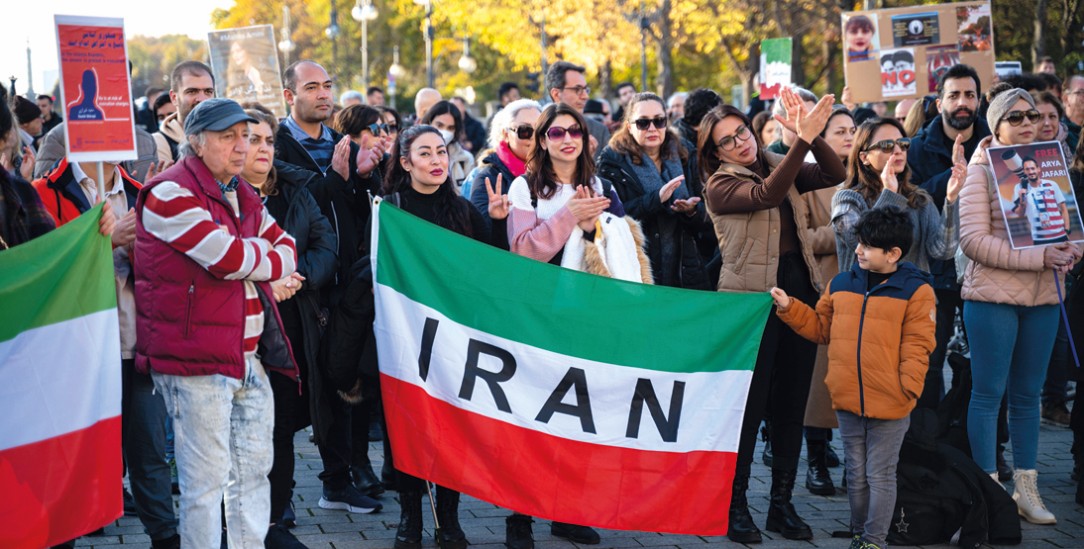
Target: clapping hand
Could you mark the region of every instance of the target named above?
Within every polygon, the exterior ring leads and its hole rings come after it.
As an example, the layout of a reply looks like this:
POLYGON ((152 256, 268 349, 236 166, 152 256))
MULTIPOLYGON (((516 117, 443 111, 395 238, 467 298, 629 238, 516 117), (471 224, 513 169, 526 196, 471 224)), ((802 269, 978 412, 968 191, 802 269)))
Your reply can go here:
POLYGON ((966 164, 963 147, 963 140, 962 135, 957 135, 952 152, 953 165, 951 169, 951 174, 947 184, 946 201, 952 203, 956 201, 964 183, 966 176, 966 164))

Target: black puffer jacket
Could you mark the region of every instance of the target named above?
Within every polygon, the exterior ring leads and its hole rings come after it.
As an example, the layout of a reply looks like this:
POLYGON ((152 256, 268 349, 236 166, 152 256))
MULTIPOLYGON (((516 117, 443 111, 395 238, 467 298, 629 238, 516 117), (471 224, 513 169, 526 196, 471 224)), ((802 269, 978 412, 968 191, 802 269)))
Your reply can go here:
MULTIPOLYGON (((691 289, 713 289, 704 267, 705 263, 697 245, 697 235, 707 232, 710 225, 703 203, 698 204, 696 213, 691 216, 674 212, 668 203, 661 203, 657 192, 646 193, 627 155, 618 152, 608 146, 601 152, 598 168, 598 176, 612 183, 620 198, 627 214, 640 222, 647 242, 647 250, 656 284, 691 289)), ((684 162, 683 166, 686 187, 690 197, 702 196, 695 169, 690 162, 684 162)))
MULTIPOLYGON (((298 356, 298 363, 305 362, 306 370, 301 389, 309 394, 310 413, 317 439, 321 439, 332 409, 324 402, 323 377, 316 365, 321 339, 328 317, 327 309, 322 306, 320 296, 333 280, 337 269, 336 247, 337 239, 330 223, 323 214, 307 187, 317 176, 312 172, 275 160, 277 194, 267 197, 266 204, 268 210, 282 228, 294 237, 298 255, 298 272, 306 278, 301 290, 288 300, 278 304, 288 336, 295 350, 303 349, 303 356, 298 356)), ((300 418, 294 429, 305 426, 304 418, 300 418)))
POLYGON ((475 171, 475 175, 471 183, 471 192, 470 201, 480 213, 490 227, 493 236, 492 243, 508 251, 509 247, 507 240, 507 219, 495 221, 490 218, 488 210, 488 195, 486 185, 487 178, 496 189, 498 174, 501 179, 501 193, 506 195, 515 177, 501 160, 496 152, 492 152, 481 160, 481 167, 475 171))

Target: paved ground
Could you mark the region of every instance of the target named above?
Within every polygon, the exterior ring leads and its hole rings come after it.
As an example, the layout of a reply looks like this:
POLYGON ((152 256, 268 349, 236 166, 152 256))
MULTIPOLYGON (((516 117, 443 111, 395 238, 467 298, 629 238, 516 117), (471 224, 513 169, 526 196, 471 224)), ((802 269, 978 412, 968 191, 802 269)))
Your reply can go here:
MULTIPOLYGON (((320 509, 317 505, 321 490, 317 474, 322 469, 317 450, 308 440, 308 431, 302 431, 297 438, 298 454, 295 497, 299 525, 292 532, 312 549, 366 549, 391 548, 398 520, 399 508, 393 492, 383 495, 384 511, 370 515, 351 515, 344 512, 320 509)), ((1046 503, 1059 520, 1057 526, 1037 526, 1023 523, 1024 541, 1020 548, 1084 548, 1084 510, 1073 502, 1073 488, 1068 479, 1073 465, 1070 455, 1071 433, 1066 429, 1044 424, 1040 435, 1039 484, 1046 503)), ((817 547, 845 548, 849 541, 829 537, 832 531, 846 528, 848 504, 844 494, 829 497, 813 496, 801 487, 795 489, 795 502, 800 515, 814 528, 814 540, 806 542, 771 539, 775 534, 765 533, 765 542, 758 546, 763 549, 817 547)), ((504 518, 509 512, 466 496, 461 504, 461 523, 474 547, 484 549, 504 547, 504 518)), ((641 532, 603 531, 601 547, 740 547, 723 538, 669 535, 641 532)), ((149 540, 137 518, 125 517, 105 529, 105 536, 80 539, 78 546, 99 549, 149 547, 149 540)), ((763 526, 771 473, 757 460, 753 473, 749 495, 757 525, 763 526)), ((536 546, 540 549, 573 548, 575 544, 550 536, 547 522, 535 522, 536 546)), ((432 537, 431 516, 427 515, 425 547, 435 547, 432 537)), ((375 442, 369 451, 379 471, 380 446, 375 442)), ((834 479, 838 484, 843 468, 832 469, 834 479)), ((834 443, 838 454, 843 454, 838 440, 834 443)))

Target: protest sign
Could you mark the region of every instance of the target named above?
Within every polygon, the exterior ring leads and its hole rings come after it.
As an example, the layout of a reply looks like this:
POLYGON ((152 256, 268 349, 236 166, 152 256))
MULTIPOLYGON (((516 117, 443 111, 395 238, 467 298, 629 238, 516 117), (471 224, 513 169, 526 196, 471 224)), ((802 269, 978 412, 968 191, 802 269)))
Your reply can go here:
POLYGON ((1031 144, 988 148, 988 154, 997 185, 999 200, 1013 249, 1019 249, 1070 241, 1075 242, 1084 241, 1084 225, 1081 221, 1078 203, 1069 178, 1067 165, 1060 142, 1052 141, 1031 144))
POLYGON ((207 34, 212 69, 216 76, 216 95, 240 102, 257 102, 270 109, 279 118, 285 117, 286 113, 281 76, 274 36, 274 28, 270 25, 255 26, 212 31, 207 34))
POLYGON ((769 39, 761 42, 761 55, 760 64, 761 68, 760 91, 759 95, 761 100, 769 100, 774 99, 778 96, 781 87, 791 84, 792 64, 792 38, 785 38, 769 39))
POLYGON ((939 77, 953 65, 963 63, 974 67, 983 83, 992 81, 995 58, 989 2, 961 2, 963 3, 848 12, 842 14, 844 42, 844 74, 853 99, 857 102, 918 98, 935 91, 939 77))
POLYGON ((137 156, 129 71, 123 19, 112 18, 54 15, 61 77, 60 86, 62 111, 65 117, 67 157, 71 162, 82 162, 135 160, 137 156))

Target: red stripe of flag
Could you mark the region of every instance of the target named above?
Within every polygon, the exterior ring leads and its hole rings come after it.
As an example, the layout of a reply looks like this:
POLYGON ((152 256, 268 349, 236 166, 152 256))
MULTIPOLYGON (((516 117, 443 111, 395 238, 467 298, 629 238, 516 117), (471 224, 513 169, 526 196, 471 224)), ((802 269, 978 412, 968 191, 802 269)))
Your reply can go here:
POLYGON ((0 546, 9 549, 39 549, 67 541, 95 530, 116 520, 123 514, 121 444, 121 417, 102 420, 87 428, 37 442, 0 451, 0 542, 0 546))
POLYGON ((382 374, 381 384, 396 469, 519 512, 551 520, 614 529, 701 535, 725 535, 736 453, 699 451, 686 453, 641 450, 593 444, 562 438, 520 427, 461 409, 429 396, 422 388, 382 374))

